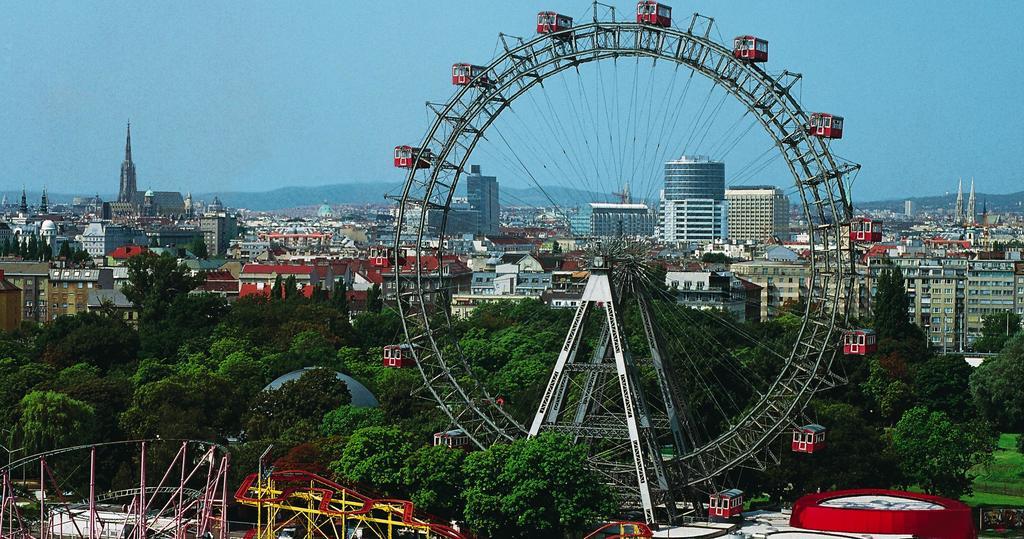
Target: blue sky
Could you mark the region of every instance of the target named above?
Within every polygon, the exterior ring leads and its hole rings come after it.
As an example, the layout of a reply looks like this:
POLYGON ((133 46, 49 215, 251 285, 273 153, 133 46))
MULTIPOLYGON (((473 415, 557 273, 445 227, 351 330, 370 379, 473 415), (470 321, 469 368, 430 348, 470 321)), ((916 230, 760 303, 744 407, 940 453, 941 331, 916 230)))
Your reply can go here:
MULTIPOLYGON (((450 67, 453 60, 485 63, 494 53, 498 32, 530 36, 537 11, 551 8, 580 18, 590 2, 551 0, 545 2, 468 0, 457 2, 23 2, 6 4, 0 33, 0 190, 47 185, 53 192, 110 193, 116 190, 126 120, 131 117, 140 188, 200 191, 263 190, 283 186, 402 179, 389 161, 393 145, 418 141, 429 124, 424 102, 451 96, 450 67)), ((936 194, 955 189, 957 176, 975 177, 979 191, 995 193, 1024 190, 1024 134, 1019 93, 1024 86, 1024 45, 1018 25, 1024 18, 1023 2, 766 2, 740 0, 674 2, 677 21, 696 11, 714 16, 721 36, 754 33, 771 39, 771 70, 789 69, 805 74, 800 97, 806 109, 832 111, 846 116, 846 136, 834 146, 838 153, 865 166, 854 188, 856 199, 871 199, 936 194)), ((788 180, 769 169, 758 183, 782 183, 788 180)), ((632 12, 633 2, 615 2, 623 14, 632 12)))

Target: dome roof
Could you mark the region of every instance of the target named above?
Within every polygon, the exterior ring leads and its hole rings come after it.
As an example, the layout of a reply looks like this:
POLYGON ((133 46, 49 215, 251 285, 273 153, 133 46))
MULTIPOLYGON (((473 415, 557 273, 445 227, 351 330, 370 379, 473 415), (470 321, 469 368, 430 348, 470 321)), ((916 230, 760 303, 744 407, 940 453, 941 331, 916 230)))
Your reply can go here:
POLYGON ((55 223, 51 220, 44 220, 41 225, 41 230, 43 233, 52 232, 56 232, 57 228, 55 223))
POLYGON ((154 195, 154 191, 150 189, 146 191, 144 195, 146 197, 153 197, 154 195))
MULTIPOLYGON (((350 376, 336 371, 337 378, 345 382, 352 397, 351 405, 357 407, 375 407, 379 406, 379 402, 370 390, 361 383, 350 376)), ((296 380, 308 371, 316 369, 314 367, 305 367, 282 375, 277 378, 264 387, 264 391, 271 390, 275 390, 285 383, 291 381, 296 380)))

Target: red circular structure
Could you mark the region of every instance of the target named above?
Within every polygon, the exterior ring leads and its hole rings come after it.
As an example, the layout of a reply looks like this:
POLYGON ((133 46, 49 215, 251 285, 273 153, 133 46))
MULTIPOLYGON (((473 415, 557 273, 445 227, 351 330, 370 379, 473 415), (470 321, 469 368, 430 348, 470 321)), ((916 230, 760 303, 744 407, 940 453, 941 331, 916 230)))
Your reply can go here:
POLYGON ((977 535, 972 521, 970 508, 962 502, 925 494, 878 489, 859 489, 806 495, 799 499, 794 506, 790 522, 791 526, 810 530, 883 534, 907 534, 926 539, 975 539, 977 535))

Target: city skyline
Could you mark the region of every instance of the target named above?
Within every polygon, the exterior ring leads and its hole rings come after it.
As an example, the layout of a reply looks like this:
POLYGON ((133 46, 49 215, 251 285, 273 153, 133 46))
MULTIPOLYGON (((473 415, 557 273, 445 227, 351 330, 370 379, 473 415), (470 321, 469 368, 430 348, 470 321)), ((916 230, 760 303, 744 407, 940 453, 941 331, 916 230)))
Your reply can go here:
MULTIPOLYGON (((422 5, 394 12, 393 19, 408 35, 387 40, 388 28, 354 22, 373 13, 363 7, 312 6, 290 7, 286 18, 271 4, 238 16, 230 7, 182 8, 170 6, 143 14, 111 5, 94 10, 55 4, 16 8, 4 24, 7 38, 0 62, 13 107, 4 107, 7 128, 0 144, 8 158, 0 164, 0 177, 9 189, 47 185, 53 193, 111 192, 125 121, 134 118, 140 188, 239 191, 371 181, 402 181, 386 160, 392 145, 419 140, 427 125, 422 96, 446 97, 453 92, 445 75, 454 61, 489 59, 498 31, 530 36, 530 10, 551 6, 584 20, 589 3, 539 2, 525 7, 475 3, 461 7, 461 18, 475 23, 457 27, 448 16, 422 5), (57 29, 64 39, 41 41, 44 27, 57 29), (437 47, 416 47, 440 32, 447 36, 437 47), (276 28, 271 32, 251 33, 256 26, 276 28)), ((688 19, 691 11, 714 13, 720 33, 758 32, 772 43, 770 70, 797 69, 805 74, 801 91, 806 109, 835 111, 846 116, 846 135, 838 152, 865 165, 852 194, 855 200, 892 199, 944 193, 957 176, 973 177, 991 193, 1018 191, 1022 135, 1010 126, 988 122, 1008 103, 1003 88, 1019 87, 1021 74, 998 67, 997 62, 1020 60, 1020 47, 1000 48, 1000 55, 987 54, 1022 7, 1013 3, 991 4, 964 17, 956 5, 930 5, 931 11, 913 13, 923 24, 905 24, 912 13, 883 13, 880 8, 805 5, 759 10, 745 3, 732 7, 699 2, 676 8, 676 18, 688 19), (806 19, 828 22, 835 30, 828 48, 808 46, 814 37, 801 30, 806 19), (970 39, 929 41, 929 55, 917 55, 910 65, 899 60, 907 48, 955 31, 970 39), (949 152, 949 139, 966 146, 949 152), (970 141, 956 135, 964 131, 976 134, 970 141), (970 105, 950 106, 966 95, 970 105), (944 63, 959 66, 959 71, 945 70, 944 63), (981 159, 994 152, 1001 159, 981 159)), ((484 161, 511 188, 526 184, 484 161)), ((785 185, 785 175, 768 174, 752 181, 785 185)))

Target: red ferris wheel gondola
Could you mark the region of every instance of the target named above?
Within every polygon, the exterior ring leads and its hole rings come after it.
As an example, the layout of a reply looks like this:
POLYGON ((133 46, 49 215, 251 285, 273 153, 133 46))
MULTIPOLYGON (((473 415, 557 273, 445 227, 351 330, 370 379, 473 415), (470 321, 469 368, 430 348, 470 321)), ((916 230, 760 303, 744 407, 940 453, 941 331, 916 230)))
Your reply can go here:
POLYGON ((452 68, 452 81, 453 85, 487 87, 492 85, 492 82, 486 73, 486 67, 464 63, 455 63, 452 68))
POLYGON ((795 452, 812 454, 818 451, 825 449, 826 445, 825 435, 827 430, 824 426, 817 424, 809 424, 796 428, 793 433, 791 445, 791 450, 795 452))
POLYGON ((734 37, 734 42, 733 57, 755 63, 768 62, 768 41, 751 35, 734 37))
POLYGON ((421 154, 422 149, 406 145, 395 146, 394 162, 394 166, 400 168, 415 169, 429 168, 432 157, 432 152, 428 149, 423 149, 421 154), (416 154, 420 154, 418 161, 416 159, 416 154))
POLYGON ((399 345, 388 345, 383 348, 383 354, 382 363, 384 367, 393 368, 403 368, 412 366, 416 363, 412 356, 411 347, 407 344, 401 344, 399 345))
POLYGON ((709 504, 709 516, 723 518, 731 518, 742 513, 744 501, 743 492, 737 489, 728 489, 710 495, 709 504))
POLYGON ((661 3, 651 0, 641 0, 637 2, 637 23, 663 27, 671 27, 671 7, 661 3))
POLYGON ((870 329, 855 329, 844 332, 843 341, 843 351, 845 355, 859 356, 863 356, 877 351, 877 337, 875 332, 870 329))
POLYGON ((861 243, 868 242, 876 243, 882 241, 882 220, 859 217, 850 220, 849 241, 861 243))
POLYGON ((810 134, 821 138, 836 139, 842 138, 843 132, 843 117, 834 115, 827 113, 815 112, 810 115, 808 129, 810 134))
POLYGON ((548 34, 560 32, 566 30, 571 29, 573 25, 573 18, 550 11, 547 11, 538 13, 537 20, 537 34, 548 34))

